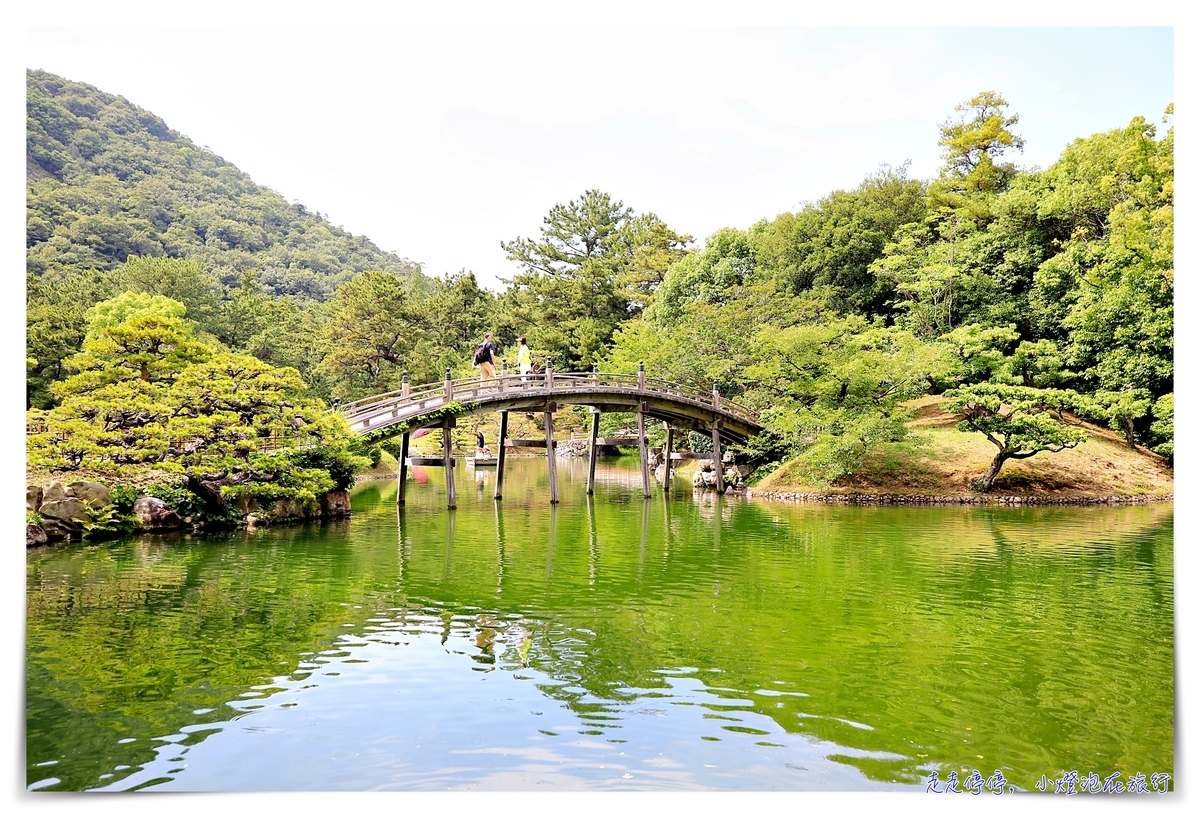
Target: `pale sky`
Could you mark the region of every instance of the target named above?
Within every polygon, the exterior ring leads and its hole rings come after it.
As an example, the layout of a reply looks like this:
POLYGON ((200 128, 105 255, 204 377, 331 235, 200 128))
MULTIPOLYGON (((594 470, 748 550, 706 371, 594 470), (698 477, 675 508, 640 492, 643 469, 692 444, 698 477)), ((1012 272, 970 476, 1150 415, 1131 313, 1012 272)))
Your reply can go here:
POLYGON ((595 187, 701 241, 721 226, 745 227, 838 189, 852 188, 879 165, 911 162, 911 175, 930 179, 939 168, 938 126, 956 105, 982 90, 999 90, 1019 117, 1027 150, 1013 157, 1020 165, 1049 165, 1073 138, 1123 126, 1136 114, 1158 124, 1173 95, 1173 36, 1171 28, 697 28, 657 26, 592 29, 573 27, 466 28, 441 26, 285 28, 252 25, 215 28, 127 29, 74 26, 27 29, 26 63, 127 98, 265 185, 438 275, 467 268, 493 289, 516 271, 499 243, 536 234, 548 209, 595 187))

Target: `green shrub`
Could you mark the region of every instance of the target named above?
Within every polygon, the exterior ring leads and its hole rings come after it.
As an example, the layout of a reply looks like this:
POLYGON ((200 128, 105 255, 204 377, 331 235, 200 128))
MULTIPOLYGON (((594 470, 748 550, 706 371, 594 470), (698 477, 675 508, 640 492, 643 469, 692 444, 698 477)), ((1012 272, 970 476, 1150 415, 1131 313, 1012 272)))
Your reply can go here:
POLYGON ((131 533, 135 530, 135 521, 131 514, 124 513, 114 504, 95 506, 89 501, 85 500, 84 505, 89 518, 81 523, 83 539, 100 539, 124 535, 131 533))
POLYGON ((745 485, 752 486, 768 476, 780 466, 780 462, 773 462, 757 467, 745 480, 745 485))
POLYGON ((205 506, 202 500, 182 485, 153 484, 140 493, 144 496, 151 496, 161 500, 172 510, 182 518, 190 517, 195 520, 206 520, 205 506))
POLYGON ((141 493, 135 487, 124 485, 117 485, 112 488, 112 504, 121 512, 127 514, 131 513, 134 504, 141 493))

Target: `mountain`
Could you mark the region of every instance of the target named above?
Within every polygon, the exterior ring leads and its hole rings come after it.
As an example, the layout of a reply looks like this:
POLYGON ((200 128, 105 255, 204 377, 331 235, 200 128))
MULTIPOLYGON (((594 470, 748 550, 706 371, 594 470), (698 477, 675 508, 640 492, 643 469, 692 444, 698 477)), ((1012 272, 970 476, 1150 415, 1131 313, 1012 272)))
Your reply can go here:
POLYGON ((29 276, 50 282, 66 280, 79 273, 114 269, 131 256, 164 256, 194 260, 226 286, 237 286, 249 273, 266 292, 324 301, 340 284, 363 270, 379 270, 400 275, 417 291, 427 291, 430 281, 416 264, 329 223, 323 216, 260 185, 227 161, 168 127, 162 119, 118 96, 39 70, 27 71, 27 269, 29 276))

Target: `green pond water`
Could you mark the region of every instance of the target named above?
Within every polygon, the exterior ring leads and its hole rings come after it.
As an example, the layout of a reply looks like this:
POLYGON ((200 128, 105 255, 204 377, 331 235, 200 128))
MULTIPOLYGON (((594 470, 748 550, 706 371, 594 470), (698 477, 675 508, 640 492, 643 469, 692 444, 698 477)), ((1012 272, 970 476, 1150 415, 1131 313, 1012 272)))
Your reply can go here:
POLYGON ((27 557, 26 776, 32 790, 365 790, 384 789, 833 790, 926 789, 932 773, 965 781, 974 773, 1023 791, 1074 770, 1084 777, 1174 775, 1173 508, 1169 505, 1087 508, 834 507, 778 504, 693 492, 688 484, 643 500, 634 460, 602 462, 593 501, 584 494, 585 462, 559 460, 562 503, 551 508, 544 459, 510 459, 503 501, 492 500, 494 471, 458 467, 459 509, 448 513, 441 470, 419 469, 399 513, 394 480, 359 483, 350 520, 211 536, 162 536, 30 550, 27 557))

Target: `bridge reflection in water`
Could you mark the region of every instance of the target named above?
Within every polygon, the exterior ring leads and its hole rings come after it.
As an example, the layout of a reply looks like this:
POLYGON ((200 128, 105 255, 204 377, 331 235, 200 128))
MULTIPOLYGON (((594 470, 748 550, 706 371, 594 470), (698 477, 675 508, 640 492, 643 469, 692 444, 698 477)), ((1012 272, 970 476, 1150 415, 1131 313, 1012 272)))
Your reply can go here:
MULTIPOLYGON (((451 378, 448 369, 443 383, 411 387, 405 374, 401 390, 358 400, 338 407, 354 432, 365 437, 401 435, 397 503, 404 505, 411 433, 418 428, 453 430, 459 417, 499 412, 500 426, 494 499, 502 499, 506 449, 515 443, 507 439, 509 411, 542 412, 545 434, 543 439, 518 441, 521 446, 546 449, 551 505, 559 502, 553 416, 560 405, 585 405, 592 410, 588 452, 587 494, 594 494, 597 449, 603 445, 637 445, 643 496, 650 497, 646 421, 661 421, 667 430, 664 461, 670 463, 675 431, 695 431, 711 434, 715 462, 721 463, 722 443, 742 443, 761 430, 757 414, 748 408, 722 399, 715 385, 711 393, 645 375, 641 363, 637 375, 590 372, 555 373, 549 366, 543 376, 516 376, 504 370, 493 379, 451 378), (599 438, 600 415, 605 412, 632 412, 637 414, 637 434, 634 439, 599 438)), ((445 470, 448 509, 457 508, 451 434, 445 433, 440 464, 445 470)), ((724 491, 722 470, 717 468, 717 491, 724 491)), ((668 468, 663 489, 669 490, 670 473, 668 468)), ((438 463, 437 459, 421 460, 423 464, 438 463)))

